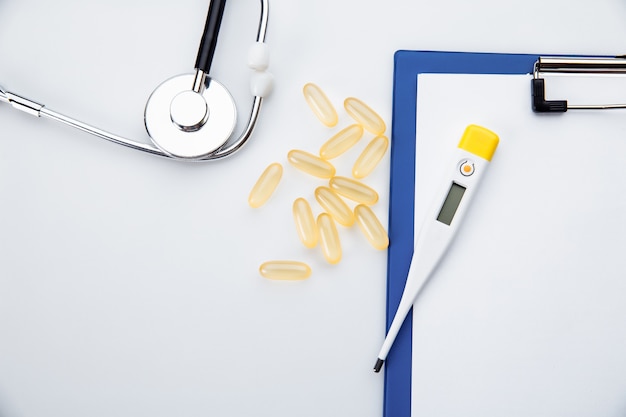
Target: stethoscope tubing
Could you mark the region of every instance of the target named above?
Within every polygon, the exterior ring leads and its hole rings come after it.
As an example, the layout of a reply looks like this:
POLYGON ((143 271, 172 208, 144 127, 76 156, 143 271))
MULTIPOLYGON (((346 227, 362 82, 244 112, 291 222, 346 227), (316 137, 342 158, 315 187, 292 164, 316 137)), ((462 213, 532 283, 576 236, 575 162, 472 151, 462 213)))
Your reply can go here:
MULTIPOLYGON (((53 120, 111 142, 130 148, 165 158, 178 160, 178 158, 165 153, 151 144, 135 141, 101 129, 50 109, 44 105, 7 91, 0 85, 0 102, 4 102, 17 109, 37 117, 41 117, 53 120)), ((264 97, 254 96, 249 118, 245 127, 236 140, 230 140, 216 150, 202 157, 195 159, 184 159, 188 161, 200 162, 220 159, 231 155, 241 148, 250 138, 258 120, 264 97)), ((261 8, 256 42, 265 42, 269 15, 269 0, 260 0, 261 8)), ((208 60, 210 64, 215 47, 214 44, 208 60)), ((198 57, 199 62, 202 53, 202 49, 198 57)), ((210 10, 208 19, 212 18, 210 10)), ((204 72, 202 68, 196 70, 204 72)))

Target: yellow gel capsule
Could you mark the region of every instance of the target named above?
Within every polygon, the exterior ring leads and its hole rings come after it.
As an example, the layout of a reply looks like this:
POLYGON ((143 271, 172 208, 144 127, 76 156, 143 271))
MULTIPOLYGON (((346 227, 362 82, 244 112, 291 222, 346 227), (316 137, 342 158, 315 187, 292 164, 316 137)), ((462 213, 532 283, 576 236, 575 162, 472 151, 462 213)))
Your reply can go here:
POLYGON ((348 114, 359 123, 367 130, 375 135, 381 135, 386 131, 386 126, 382 118, 368 106, 360 100, 351 96, 344 101, 344 107, 348 114))
POLYGON ((363 130, 362 126, 358 124, 354 124, 342 130, 329 139, 320 149, 320 156, 325 159, 331 159, 336 157, 345 152, 357 143, 361 138, 363 134, 363 130))
POLYGON ((262 206, 270 197, 276 188, 282 176, 283 170, 282 165, 278 163, 271 163, 264 171, 259 178, 249 194, 248 202, 251 207, 256 208, 262 206))
POLYGON ((387 137, 382 135, 374 138, 365 148, 361 154, 357 159, 352 169, 352 173, 355 178, 363 178, 370 174, 382 159, 389 145, 389 141, 387 137))
POLYGON ((309 277, 312 271, 310 267, 306 263, 295 261, 268 261, 259 266, 259 271, 262 276, 269 279, 278 280, 303 280, 309 277))
POLYGON ((341 260, 342 252, 338 233, 334 222, 331 216, 327 213, 323 213, 318 216, 317 221, 320 237, 320 244, 324 256, 327 262, 331 264, 336 264, 341 260))
POLYGON ((321 178, 330 178, 334 176, 336 171, 334 166, 330 163, 321 158, 307 152, 300 150, 291 150, 288 154, 288 161, 296 168, 311 175, 321 178))
POLYGON ((370 187, 356 180, 350 178, 339 176, 335 176, 329 181, 330 188, 338 194, 339 194, 354 201, 368 205, 372 205, 376 203, 379 197, 377 192, 370 187))
POLYGON ((312 83, 307 83, 303 88, 303 93, 306 101, 314 113, 321 122, 328 127, 332 127, 336 125, 338 121, 338 115, 334 107, 323 91, 316 85, 312 83))
POLYGON ((367 206, 363 204, 355 206, 355 216, 359 227, 373 247, 380 250, 386 249, 389 245, 389 241, 388 236, 384 228, 372 210, 367 206))
POLYGON ((312 248, 316 246, 318 241, 318 230, 315 219, 313 215, 312 210, 307 200, 303 198, 297 198, 293 204, 293 215, 299 237, 303 244, 308 248, 312 248))
POLYGON ((315 191, 315 195, 316 199, 325 210, 339 223, 344 226, 348 227, 353 225, 355 220, 353 212, 347 204, 333 191, 329 187, 320 186, 315 191))

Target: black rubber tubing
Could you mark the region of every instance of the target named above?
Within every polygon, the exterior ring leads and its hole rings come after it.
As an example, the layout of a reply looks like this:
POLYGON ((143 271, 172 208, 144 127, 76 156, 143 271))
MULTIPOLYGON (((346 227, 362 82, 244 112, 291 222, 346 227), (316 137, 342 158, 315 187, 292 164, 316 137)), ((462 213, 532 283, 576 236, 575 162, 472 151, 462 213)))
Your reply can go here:
POLYGON ((196 60, 195 69, 203 71, 207 74, 209 73, 217 43, 218 36, 224 11, 226 0, 211 0, 205 26, 198 53, 196 60))

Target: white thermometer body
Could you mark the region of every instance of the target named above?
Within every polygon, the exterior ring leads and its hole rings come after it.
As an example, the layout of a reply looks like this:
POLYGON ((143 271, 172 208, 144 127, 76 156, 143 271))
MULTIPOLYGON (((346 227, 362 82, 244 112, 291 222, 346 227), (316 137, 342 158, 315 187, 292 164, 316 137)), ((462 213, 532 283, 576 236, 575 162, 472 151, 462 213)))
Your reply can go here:
POLYGON ((453 160, 451 161, 449 171, 444 182, 435 199, 421 228, 416 230, 413 256, 404 290, 397 310, 378 357, 374 370, 379 373, 399 330, 423 286, 441 261, 454 237, 460 225, 475 192, 499 142, 498 135, 478 125, 470 125, 466 129, 453 160))

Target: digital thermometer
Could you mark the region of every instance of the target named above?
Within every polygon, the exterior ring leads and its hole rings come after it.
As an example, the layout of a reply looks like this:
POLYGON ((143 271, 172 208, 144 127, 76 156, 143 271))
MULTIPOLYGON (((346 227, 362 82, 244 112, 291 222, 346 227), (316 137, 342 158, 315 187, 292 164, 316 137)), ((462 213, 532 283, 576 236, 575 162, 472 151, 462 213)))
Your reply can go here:
POLYGON ((496 134, 485 128, 475 125, 468 125, 460 141, 456 154, 450 165, 450 171, 421 228, 416 230, 413 256, 404 290, 397 310, 373 369, 379 373, 400 328, 422 288, 443 257, 458 229, 472 198, 491 159, 500 141, 496 134))

